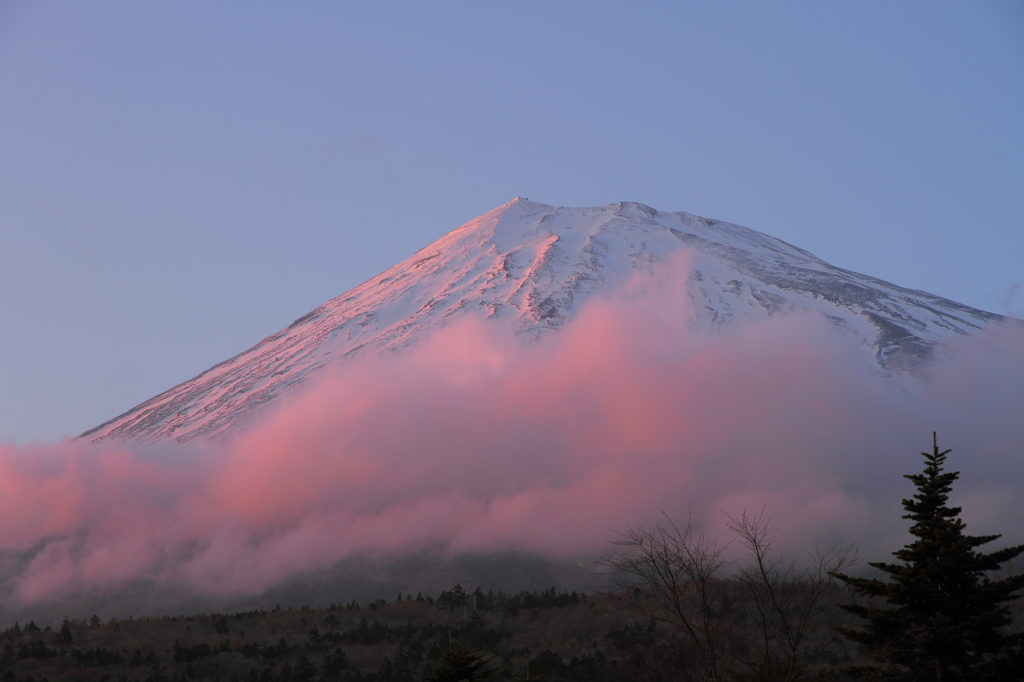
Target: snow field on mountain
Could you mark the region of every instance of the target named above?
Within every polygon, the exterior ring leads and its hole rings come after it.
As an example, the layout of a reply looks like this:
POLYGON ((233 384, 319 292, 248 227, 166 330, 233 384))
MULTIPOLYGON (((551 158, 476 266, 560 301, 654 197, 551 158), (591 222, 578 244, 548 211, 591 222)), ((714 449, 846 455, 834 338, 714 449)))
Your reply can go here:
POLYGON ((664 213, 631 201, 592 208, 553 207, 518 198, 458 228, 382 274, 323 305, 252 348, 83 435, 94 442, 108 437, 150 442, 172 437, 182 442, 226 438, 329 369, 380 354, 402 354, 442 327, 466 317, 486 317, 493 325, 529 344, 571 325, 583 305, 593 297, 612 294, 627 284, 636 273, 653 274, 674 258, 684 257, 691 263, 688 275, 672 279, 674 289, 659 288, 667 314, 685 316, 692 330, 720 330, 732 324, 809 311, 822 315, 837 335, 846 336, 861 346, 868 366, 887 375, 910 375, 928 363, 937 343, 979 331, 998 316, 837 268, 802 250, 754 230, 683 213, 664 213), (671 303, 681 296, 692 304, 685 308, 671 303))

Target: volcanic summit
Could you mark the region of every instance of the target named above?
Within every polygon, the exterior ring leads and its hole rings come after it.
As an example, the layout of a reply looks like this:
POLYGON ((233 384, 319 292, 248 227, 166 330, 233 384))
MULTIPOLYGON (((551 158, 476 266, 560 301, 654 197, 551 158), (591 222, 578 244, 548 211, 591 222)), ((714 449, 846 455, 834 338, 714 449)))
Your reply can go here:
POLYGON ((386 271, 322 305, 248 349, 80 436, 96 442, 111 438, 150 441, 171 438, 181 442, 226 436, 282 397, 299 390, 325 368, 373 354, 400 352, 459 316, 478 316, 511 329, 525 341, 537 341, 571 323, 577 310, 588 298, 616 290, 638 272, 652 272, 678 249, 686 250, 691 269, 684 293, 691 303, 687 324, 700 328, 724 327, 737 320, 752 320, 806 310, 826 317, 837 334, 851 335, 870 348, 875 368, 884 373, 910 373, 929 360, 934 345, 960 335, 971 334, 1002 317, 925 293, 836 267, 799 248, 751 229, 682 212, 666 213, 632 201, 590 208, 565 208, 518 198, 466 223, 386 271))

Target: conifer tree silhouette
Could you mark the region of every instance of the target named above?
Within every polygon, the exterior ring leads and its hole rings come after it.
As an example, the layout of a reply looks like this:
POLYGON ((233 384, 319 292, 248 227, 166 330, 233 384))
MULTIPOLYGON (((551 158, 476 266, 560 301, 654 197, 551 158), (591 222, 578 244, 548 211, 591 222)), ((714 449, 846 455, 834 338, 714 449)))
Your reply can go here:
POLYGON ((60 627, 55 643, 59 645, 69 645, 73 643, 73 637, 70 629, 69 618, 65 617, 60 627))
POLYGON ((444 653, 442 657, 442 665, 438 666, 431 675, 424 677, 429 682, 476 682, 485 679, 497 671, 489 666, 491 657, 481 655, 477 651, 464 646, 459 639, 454 642, 450 640, 448 649, 444 653))
POLYGON ((917 493, 902 501, 914 540, 893 554, 901 563, 872 562, 868 564, 888 574, 888 581, 835 574, 860 595, 885 599, 885 606, 843 605, 845 610, 867 621, 863 629, 839 628, 841 634, 868 647, 878 665, 868 666, 873 679, 956 682, 1024 680, 1024 633, 1006 633, 1002 631, 1011 621, 1006 603, 1020 598, 1019 590, 1024 586, 1024 574, 994 580, 989 577, 1005 562, 1024 552, 1024 544, 984 554, 975 549, 998 539, 1001 535, 966 536, 960 507, 948 507, 948 496, 960 472, 944 472, 943 467, 950 450, 940 451, 933 432, 933 453, 920 453, 926 458, 923 473, 905 476, 917 487, 917 493))

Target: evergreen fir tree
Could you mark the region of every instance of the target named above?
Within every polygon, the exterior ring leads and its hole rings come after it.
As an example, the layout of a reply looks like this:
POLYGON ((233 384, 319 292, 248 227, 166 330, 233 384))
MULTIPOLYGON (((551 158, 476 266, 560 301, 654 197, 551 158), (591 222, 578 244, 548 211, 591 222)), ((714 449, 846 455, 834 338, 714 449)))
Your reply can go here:
POLYGON ((1002 536, 966 536, 960 508, 947 506, 948 495, 960 472, 943 472, 943 466, 950 450, 940 451, 933 433, 933 453, 921 453, 927 462, 922 474, 904 476, 915 483, 917 494, 901 502, 908 513, 902 517, 914 521, 910 531, 915 540, 893 554, 901 563, 876 562, 868 564, 888 574, 889 581, 836 575, 860 595, 885 599, 886 607, 847 605, 842 608, 866 620, 864 629, 841 628, 841 634, 868 647, 879 665, 872 667, 873 679, 951 682, 985 680, 1024 680, 1024 633, 1003 633, 1011 621, 1006 603, 1021 597, 1017 593, 1024 585, 1024 574, 993 581, 987 576, 1000 569, 1000 565, 1024 552, 1024 544, 983 555, 975 549, 1002 536))
POLYGON ((433 674, 425 677, 428 682, 477 682, 485 679, 497 671, 489 666, 491 658, 480 655, 477 651, 467 648, 458 641, 450 644, 442 657, 442 665, 435 668, 433 674))
POLYGON ((55 641, 57 645, 69 645, 73 643, 73 637, 71 631, 70 632, 69 618, 66 616, 62 623, 55 641))

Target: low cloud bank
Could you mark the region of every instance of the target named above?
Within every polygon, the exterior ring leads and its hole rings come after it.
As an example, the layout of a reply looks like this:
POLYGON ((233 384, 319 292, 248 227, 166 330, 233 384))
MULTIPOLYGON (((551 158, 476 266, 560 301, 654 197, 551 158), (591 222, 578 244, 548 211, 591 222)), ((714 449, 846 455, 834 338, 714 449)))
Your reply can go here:
POLYGON ((516 550, 562 559, 600 554, 617 530, 659 522, 662 511, 703 531, 725 535, 726 514, 765 510, 781 530, 779 548, 795 557, 817 543, 856 542, 867 557, 881 560, 907 540, 899 500, 913 492, 902 474, 917 472, 934 429, 962 475, 954 493, 972 533, 1003 532, 1009 541, 1022 542, 1024 502, 1024 331, 1000 326, 945 348, 927 375, 901 386, 868 369, 863 348, 839 336, 815 315, 798 315, 731 325, 715 333, 692 331, 685 291, 686 262, 678 261, 658 277, 636 279, 612 297, 590 300, 563 330, 527 345, 485 320, 466 318, 404 353, 366 359, 330 375, 229 442, 215 446, 62 443, 27 447, 0 445, 0 553, 22 558, 8 567, 11 597, 24 604, 141 578, 219 595, 257 593, 296 574, 326 568, 351 555, 394 556, 428 549, 449 554, 516 550))

